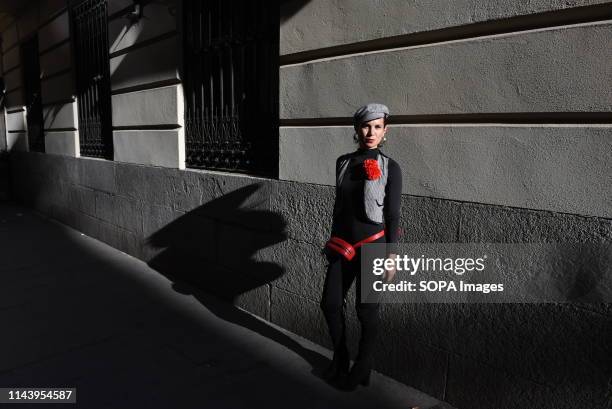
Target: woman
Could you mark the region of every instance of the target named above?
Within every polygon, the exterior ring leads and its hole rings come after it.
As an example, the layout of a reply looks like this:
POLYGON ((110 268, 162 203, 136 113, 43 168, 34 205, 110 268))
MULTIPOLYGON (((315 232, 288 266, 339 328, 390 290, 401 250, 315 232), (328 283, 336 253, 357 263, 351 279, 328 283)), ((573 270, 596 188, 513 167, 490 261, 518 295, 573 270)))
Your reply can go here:
MULTIPOLYGON (((382 153, 379 148, 386 140, 388 109, 385 105, 373 103, 359 108, 353 116, 355 139, 359 144, 357 151, 338 157, 336 164, 336 197, 334 208, 331 238, 325 249, 329 264, 321 304, 328 326, 334 349, 334 356, 331 364, 324 374, 325 378, 343 389, 352 390, 359 384, 367 385, 369 381, 375 344, 379 328, 379 304, 361 300, 360 247, 362 243, 388 243, 387 250, 389 257, 395 257, 399 227, 402 180, 401 169, 395 161, 382 153), (355 277, 357 281, 356 312, 361 325, 361 335, 358 354, 349 373, 350 356, 347 349, 344 310, 346 295, 355 277)), ((385 281, 392 281, 396 270, 388 270, 385 274, 385 281)))

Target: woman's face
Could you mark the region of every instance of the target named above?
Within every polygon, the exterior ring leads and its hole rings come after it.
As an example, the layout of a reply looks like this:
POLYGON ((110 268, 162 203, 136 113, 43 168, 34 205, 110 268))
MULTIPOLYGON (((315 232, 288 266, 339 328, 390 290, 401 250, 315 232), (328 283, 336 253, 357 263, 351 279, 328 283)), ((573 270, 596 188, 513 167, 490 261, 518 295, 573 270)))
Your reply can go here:
POLYGON ((387 130, 387 126, 384 125, 384 118, 377 119, 362 123, 357 129, 357 135, 358 133, 360 147, 366 149, 373 149, 378 147, 382 140, 387 130))

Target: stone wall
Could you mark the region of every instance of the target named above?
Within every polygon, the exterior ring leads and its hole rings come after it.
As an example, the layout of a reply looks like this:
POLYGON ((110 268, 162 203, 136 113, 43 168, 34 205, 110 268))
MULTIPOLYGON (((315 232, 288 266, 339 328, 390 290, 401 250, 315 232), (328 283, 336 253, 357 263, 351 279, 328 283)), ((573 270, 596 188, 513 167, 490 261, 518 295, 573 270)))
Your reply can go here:
MULTIPOLYGON (((334 192, 330 186, 263 179, 216 172, 171 169, 44 154, 12 152, 11 167, 16 197, 35 209, 142 260, 176 281, 192 283, 202 290, 213 293, 291 331, 330 347, 319 303, 326 267, 320 250, 327 237, 334 192)), ((501 305, 390 304, 383 307, 383 327, 376 369, 458 407, 483 408, 517 408, 603 407, 610 377, 612 310, 609 305, 505 304, 501 305)), ((402 225, 408 242, 612 242, 612 220, 601 218, 403 195, 402 225)), ((351 349, 355 351, 359 328, 354 309, 354 297, 351 291, 348 308, 351 349)))

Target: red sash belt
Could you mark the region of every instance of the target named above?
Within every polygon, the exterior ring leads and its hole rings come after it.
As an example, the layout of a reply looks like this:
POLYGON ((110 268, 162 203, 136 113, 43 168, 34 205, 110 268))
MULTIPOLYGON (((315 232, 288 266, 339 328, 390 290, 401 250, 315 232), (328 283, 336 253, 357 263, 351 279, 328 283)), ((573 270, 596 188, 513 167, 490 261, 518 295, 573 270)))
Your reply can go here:
POLYGON ((353 245, 340 238, 335 236, 330 238, 330 240, 326 243, 326 247, 340 254, 344 257, 349 261, 353 259, 356 254, 356 250, 364 244, 372 242, 385 235, 384 229, 379 232, 356 243, 353 245))

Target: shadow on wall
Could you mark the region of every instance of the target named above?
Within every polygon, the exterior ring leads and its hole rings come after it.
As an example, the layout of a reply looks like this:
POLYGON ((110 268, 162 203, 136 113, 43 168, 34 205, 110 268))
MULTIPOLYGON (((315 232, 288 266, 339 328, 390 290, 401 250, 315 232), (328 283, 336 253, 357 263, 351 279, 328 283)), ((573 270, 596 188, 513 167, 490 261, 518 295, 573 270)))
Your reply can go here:
POLYGON ((251 196, 256 196, 261 184, 253 184, 237 190, 207 203, 173 221, 147 239, 147 244, 161 251, 148 262, 150 266, 173 280, 192 284, 208 293, 234 303, 238 296, 265 285, 281 276, 284 272, 281 266, 274 263, 254 260, 260 250, 286 240, 287 236, 285 232, 286 223, 281 216, 269 211, 242 207, 251 196), (253 221, 267 230, 259 235, 257 231, 245 229, 241 226, 253 225, 253 221))
POLYGON ((52 109, 50 109, 45 112, 44 113, 43 124, 46 124, 44 128, 53 128, 53 126, 63 106, 61 105, 54 105, 52 109))
POLYGON ((328 361, 318 353, 303 347, 288 336, 249 314, 237 308, 230 308, 218 302, 219 298, 235 305, 240 297, 246 295, 250 305, 264 305, 262 312, 256 312, 265 318, 265 311, 271 301, 268 285, 285 273, 279 264, 256 260, 261 250, 287 240, 286 223, 281 215, 265 210, 243 207, 246 202, 254 203, 255 207, 263 200, 267 200, 267 196, 261 184, 254 184, 239 189, 207 203, 175 220, 147 238, 147 245, 159 251, 149 262, 149 266, 173 281, 172 288, 179 293, 194 296, 210 311, 220 318, 249 329, 286 347, 302 357, 314 368, 313 373, 319 374, 328 361), (266 231, 247 230, 242 226, 254 226, 266 231))
POLYGON ((289 20, 303 8, 306 4, 310 2, 310 0, 280 0, 280 23, 282 24, 289 20))

